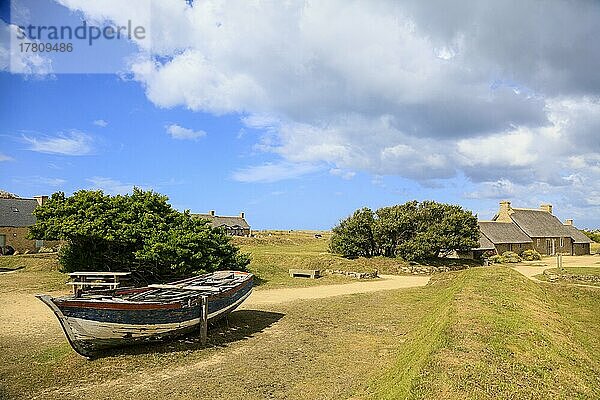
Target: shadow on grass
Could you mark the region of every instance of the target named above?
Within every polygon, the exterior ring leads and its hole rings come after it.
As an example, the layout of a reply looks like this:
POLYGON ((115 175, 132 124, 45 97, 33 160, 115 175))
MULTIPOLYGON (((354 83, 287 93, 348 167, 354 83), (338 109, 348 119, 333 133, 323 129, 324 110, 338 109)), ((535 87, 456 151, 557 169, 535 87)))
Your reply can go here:
POLYGON ((146 344, 131 345, 131 346, 106 350, 101 353, 96 355, 94 359, 120 355, 131 355, 156 354, 199 350, 208 347, 223 347, 230 343, 246 339, 251 337, 269 327, 281 319, 285 315, 281 313, 253 310, 238 310, 215 322, 209 324, 208 335, 208 340, 206 345, 202 345, 199 336, 197 332, 190 333, 184 336, 160 342, 154 342, 146 344))
POLYGON ((256 275, 254 275, 253 278, 253 286, 255 287, 260 286, 268 282, 268 280, 261 278, 256 275))

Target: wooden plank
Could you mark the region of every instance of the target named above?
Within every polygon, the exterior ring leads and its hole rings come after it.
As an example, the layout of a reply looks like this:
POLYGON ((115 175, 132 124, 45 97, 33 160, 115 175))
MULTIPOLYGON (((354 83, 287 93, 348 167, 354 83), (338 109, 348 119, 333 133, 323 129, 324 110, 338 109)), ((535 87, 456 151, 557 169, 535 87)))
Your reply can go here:
POLYGON ((295 276, 307 277, 313 279, 320 277, 320 270, 312 269, 289 269, 289 273, 290 277, 297 277, 295 276))
POLYGON ((89 286, 112 286, 116 287, 119 286, 119 282, 93 282, 87 281, 89 282, 69 282, 65 283, 68 285, 89 286))
POLYGON ((178 290, 201 291, 221 292, 221 289, 211 286, 189 285, 180 285, 158 284, 152 284, 147 286, 154 289, 178 290))
POLYGON ((82 272, 77 272, 69 273, 70 276, 126 276, 132 274, 129 272, 118 272, 100 271, 96 272, 92 271, 80 271, 82 272))
POLYGON ((200 324, 200 337, 202 345, 206 345, 207 341, 208 317, 208 300, 207 296, 202 296, 201 300, 201 304, 200 311, 201 309, 200 324))

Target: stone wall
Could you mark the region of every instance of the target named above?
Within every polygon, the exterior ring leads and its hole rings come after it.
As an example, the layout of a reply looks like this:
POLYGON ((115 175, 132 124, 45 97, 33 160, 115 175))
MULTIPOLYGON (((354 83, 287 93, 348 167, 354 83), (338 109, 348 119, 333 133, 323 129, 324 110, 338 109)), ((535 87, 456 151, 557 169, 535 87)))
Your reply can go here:
MULTIPOLYGON (((29 231, 29 227, 0 227, 0 235, 5 236, 5 246, 11 246, 16 251, 20 253, 31 252, 36 252, 40 249, 36 245, 36 240, 32 240, 27 238, 29 231)), ((56 247, 60 243, 57 241, 43 241, 43 247, 56 247)), ((37 244, 42 244, 41 242, 37 244)))
POLYGON ((600 276, 596 275, 574 274, 563 273, 557 274, 547 270, 543 272, 550 282, 555 282, 561 280, 568 281, 574 283, 600 283, 600 276))
POLYGON ((37 251, 36 246, 35 240, 31 240, 26 237, 29 232, 29 227, 0 227, 0 235, 5 235, 5 246, 11 246, 17 251, 21 253, 28 251, 33 252, 37 251))
POLYGON ((573 239, 569 237, 563 238, 563 246, 560 246, 560 238, 555 237, 553 238, 547 238, 533 238, 533 248, 541 254, 544 255, 552 255, 548 252, 547 245, 547 240, 554 242, 554 254, 563 254, 572 255, 572 243, 573 239))
POLYGON ((378 278, 378 272, 376 269, 375 271, 370 273, 368 272, 358 272, 339 270, 333 270, 327 269, 326 268, 325 273, 330 274, 347 276, 359 279, 371 279, 378 278))

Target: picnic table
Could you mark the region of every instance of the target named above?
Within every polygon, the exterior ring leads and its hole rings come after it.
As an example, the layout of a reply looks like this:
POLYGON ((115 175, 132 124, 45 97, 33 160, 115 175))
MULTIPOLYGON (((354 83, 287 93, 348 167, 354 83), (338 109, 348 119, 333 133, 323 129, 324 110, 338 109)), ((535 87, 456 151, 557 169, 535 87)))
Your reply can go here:
POLYGON ((68 273, 72 280, 66 284, 72 285, 75 297, 79 297, 83 291, 92 288, 115 289, 119 286, 122 280, 126 280, 130 277, 130 272, 118 272, 104 271, 100 272, 88 271, 80 271, 78 272, 68 273))

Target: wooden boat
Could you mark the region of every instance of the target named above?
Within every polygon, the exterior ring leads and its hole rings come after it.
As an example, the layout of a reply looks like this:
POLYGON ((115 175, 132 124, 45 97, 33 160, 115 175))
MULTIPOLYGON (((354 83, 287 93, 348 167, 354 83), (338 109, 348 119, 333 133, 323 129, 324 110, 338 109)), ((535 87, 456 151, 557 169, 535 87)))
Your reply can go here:
POLYGON ((200 331, 203 323, 205 328, 207 322, 215 320, 226 315, 237 307, 252 293, 253 274, 236 271, 220 271, 162 285, 151 285, 141 288, 127 288, 84 292, 65 297, 53 298, 47 295, 35 295, 51 308, 57 317, 70 344, 77 353, 87 357, 92 357, 104 349, 142 342, 166 339, 196 330, 200 331))

